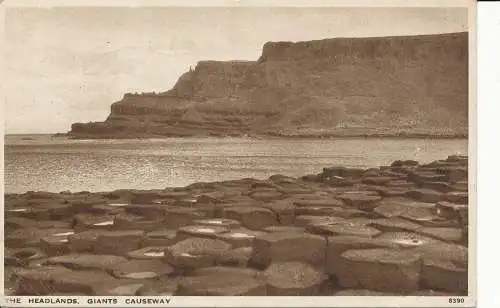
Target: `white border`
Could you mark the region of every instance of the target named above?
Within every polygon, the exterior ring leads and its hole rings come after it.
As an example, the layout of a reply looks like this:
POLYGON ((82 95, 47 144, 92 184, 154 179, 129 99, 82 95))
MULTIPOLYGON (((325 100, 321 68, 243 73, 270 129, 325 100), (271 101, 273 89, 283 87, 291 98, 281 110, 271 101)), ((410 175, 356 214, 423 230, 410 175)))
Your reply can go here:
POLYGON ((486 308, 491 307, 500 307, 500 301, 497 277, 500 277, 500 267, 498 263, 500 259, 500 249, 491 243, 499 242, 494 238, 500 231, 498 219, 500 215, 500 209, 498 205, 498 175, 500 171, 498 160, 500 153, 498 145, 498 139, 500 107, 500 29, 500 2, 480 2, 478 6, 477 46, 478 50, 477 58, 478 60, 477 69, 478 85, 477 89, 478 111, 478 184, 478 202, 481 206, 478 215, 477 233, 478 257, 477 261, 478 293, 478 306, 486 308))

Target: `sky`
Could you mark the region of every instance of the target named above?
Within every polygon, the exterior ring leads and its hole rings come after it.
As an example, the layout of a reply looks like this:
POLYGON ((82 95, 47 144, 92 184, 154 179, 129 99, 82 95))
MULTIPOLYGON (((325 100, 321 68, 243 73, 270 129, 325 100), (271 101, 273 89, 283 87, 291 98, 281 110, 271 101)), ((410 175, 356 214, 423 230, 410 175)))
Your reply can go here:
POLYGON ((108 116, 111 103, 120 100, 126 92, 158 92, 170 89, 180 75, 201 60, 256 60, 260 55, 264 43, 268 41, 300 41, 339 37, 361 37, 430 34, 467 31, 467 8, 233 8, 178 8, 173 7, 139 8, 96 7, 22 8, 6 8, 5 39, 5 133, 11 134, 67 132, 73 122, 103 121, 108 116))

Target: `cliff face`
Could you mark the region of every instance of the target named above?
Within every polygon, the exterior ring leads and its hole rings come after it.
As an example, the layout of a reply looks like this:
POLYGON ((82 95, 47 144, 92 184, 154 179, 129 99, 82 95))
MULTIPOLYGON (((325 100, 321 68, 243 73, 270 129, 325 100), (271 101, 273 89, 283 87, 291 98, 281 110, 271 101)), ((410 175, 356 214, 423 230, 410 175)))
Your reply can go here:
POLYGON ((156 94, 126 94, 121 101, 112 103, 110 116, 103 122, 73 124, 69 136, 89 138, 154 136, 245 135, 311 136, 324 135, 357 136, 361 135, 446 136, 466 136, 468 128, 468 33, 417 36, 369 38, 342 38, 303 42, 269 42, 264 45, 261 57, 255 62, 225 62, 209 61, 199 62, 193 71, 183 74, 171 90, 156 94))

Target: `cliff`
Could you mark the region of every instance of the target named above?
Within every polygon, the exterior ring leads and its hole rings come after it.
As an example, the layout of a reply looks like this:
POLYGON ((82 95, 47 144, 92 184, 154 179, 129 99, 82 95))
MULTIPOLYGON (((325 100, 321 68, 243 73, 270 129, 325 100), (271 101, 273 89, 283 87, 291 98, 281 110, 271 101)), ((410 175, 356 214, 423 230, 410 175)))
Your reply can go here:
POLYGON ((171 90, 160 93, 125 94, 122 100, 112 104, 110 116, 104 122, 74 123, 68 135, 77 138, 104 138, 170 136, 238 136, 243 135, 260 136, 411 136, 462 137, 467 135, 468 127, 468 33, 453 33, 436 35, 366 38, 339 38, 302 42, 269 42, 264 45, 261 57, 256 61, 204 61, 197 64, 194 70, 184 73, 171 90))

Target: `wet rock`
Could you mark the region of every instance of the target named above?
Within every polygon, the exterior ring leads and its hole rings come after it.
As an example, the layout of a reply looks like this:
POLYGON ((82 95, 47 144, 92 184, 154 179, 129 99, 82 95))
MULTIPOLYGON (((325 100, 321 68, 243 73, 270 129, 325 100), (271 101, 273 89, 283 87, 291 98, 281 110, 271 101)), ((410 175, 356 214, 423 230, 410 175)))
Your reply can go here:
POLYGON ((94 252, 98 254, 126 255, 129 252, 140 248, 144 236, 144 232, 139 230, 129 230, 125 231, 110 231, 101 233, 98 237, 97 241, 94 245, 94 252))
POLYGON ((194 223, 195 225, 208 226, 214 226, 228 228, 228 229, 237 228, 241 227, 241 223, 237 220, 232 219, 216 218, 211 218, 213 219, 209 219, 195 220, 194 223))
POLYGON ((62 265, 68 268, 75 269, 92 269, 107 270, 111 269, 118 264, 127 261, 127 258, 111 255, 84 254, 69 254, 67 255, 52 257, 46 260, 46 263, 50 265, 62 265))
POLYGON ((345 221, 345 219, 341 217, 323 216, 322 216, 301 215, 296 217, 295 222, 295 226, 300 227, 306 228, 308 226, 312 224, 318 224, 323 223, 332 224, 340 222, 345 221))
POLYGON ((427 287, 435 289, 452 292, 456 294, 466 295, 468 290, 468 275, 467 268, 461 267, 449 261, 425 258, 423 261, 422 274, 422 280, 427 287))
POLYGON ((274 262, 298 261, 313 264, 320 264, 324 262, 326 246, 326 241, 324 237, 303 233, 291 232, 287 233, 283 232, 276 232, 263 235, 256 237, 253 243, 253 253, 251 262, 259 266, 266 266, 274 262))
POLYGON ((381 248, 395 248, 397 246, 386 240, 378 238, 374 238, 351 236, 332 236, 327 238, 326 259, 325 267, 327 272, 332 275, 348 277, 350 269, 349 265, 345 263, 345 261, 341 256, 345 251, 351 250, 381 248))
POLYGON ((412 182, 406 180, 400 179, 398 180, 392 180, 386 183, 385 186, 393 188, 411 188, 415 186, 416 185, 412 182))
POLYGON ((197 208, 170 207, 164 210, 166 214, 164 228, 175 229, 188 225, 192 225, 194 220, 204 219, 208 218, 212 218, 214 213, 209 211, 205 211, 201 209, 197 208))
POLYGON ((466 155, 462 155, 454 154, 456 155, 451 155, 447 157, 446 161, 448 162, 457 163, 464 165, 467 165, 468 161, 468 156, 466 155))
POLYGON ((232 245, 233 248, 252 246, 254 241, 255 237, 265 234, 265 232, 246 229, 242 228, 240 229, 234 229, 229 232, 218 234, 216 238, 232 245))
POLYGON ((137 295, 142 296, 169 296, 174 295, 177 291, 180 277, 172 277, 163 277, 159 279, 144 281, 143 287, 139 290, 137 295))
POLYGON ((411 188, 401 187, 377 187, 376 191, 383 197, 400 197, 404 196, 409 192, 411 188))
POLYGON ((320 286, 326 278, 324 274, 307 264, 299 262, 281 262, 271 264, 266 270, 264 274, 265 280, 268 285, 268 295, 273 296, 311 296, 318 295, 320 286))
POLYGON ((166 229, 160 229, 147 233, 143 239, 143 245, 146 246, 168 246, 174 244, 176 241, 176 230, 166 229))
POLYGON ((377 207, 377 201, 379 201, 383 198, 376 194, 368 192, 349 192, 340 195, 336 197, 343 201, 349 205, 357 208, 364 211, 370 211, 377 207))
POLYGON ((412 296, 445 296, 449 297, 450 296, 456 295, 458 294, 453 294, 448 292, 444 292, 432 290, 419 290, 414 292, 413 292, 409 295, 412 296))
POLYGON ((100 296, 133 296, 138 295, 139 291, 145 286, 141 283, 127 282, 121 280, 119 281, 113 281, 109 283, 99 285, 96 289, 95 295, 100 296))
POLYGON ((283 194, 280 192, 274 189, 270 190, 257 190, 250 193, 249 196, 253 199, 260 201, 267 201, 278 200, 282 198, 283 198, 283 194))
POLYGON ((428 171, 419 171, 417 172, 413 172, 408 175, 409 180, 414 182, 418 184, 421 184, 427 182, 442 182, 446 180, 446 176, 442 174, 434 172, 428 171))
POLYGON ((36 247, 40 247, 42 238, 48 236, 56 234, 72 232, 74 231, 70 229, 47 229, 25 228, 21 229, 17 229, 9 234, 5 235, 5 246, 13 248, 36 247))
POLYGON ((259 230, 269 226, 275 225, 279 223, 276 214, 272 211, 268 209, 255 207, 231 207, 223 210, 223 217, 230 219, 234 219, 240 221, 244 227, 254 230, 259 230))
POLYGON ((262 207, 270 210, 275 213, 275 214, 280 225, 291 225, 294 223, 295 215, 295 205, 288 200, 279 200, 277 201, 269 202, 265 203, 262 207))
POLYGON ((413 160, 396 160, 389 166, 394 167, 411 166, 418 166, 419 163, 417 161, 413 160))
POLYGON ((468 192, 468 182, 466 181, 460 181, 453 183, 451 186, 453 190, 457 191, 468 192))
POLYGON ((265 228, 261 231, 270 232, 305 232, 305 228, 300 227, 288 226, 270 226, 265 228))
POLYGON ((442 193, 446 193, 452 190, 452 188, 450 184, 446 182, 423 182, 420 187, 425 189, 429 189, 437 191, 442 193))
POLYGON ((422 228, 417 231, 417 232, 424 235, 441 240, 447 242, 460 242, 462 239, 462 230, 457 228, 422 228))
POLYGON ((43 229, 71 229, 71 223, 68 221, 55 221, 51 220, 45 221, 37 221, 30 219, 18 217, 9 217, 5 216, 4 225, 6 234, 8 234, 16 229, 26 228, 43 229))
POLYGON ((175 267, 182 268, 194 268, 207 267, 215 265, 216 260, 222 256, 226 252, 231 249, 231 245, 223 241, 217 240, 198 238, 190 238, 175 244, 167 248, 165 252, 165 257, 167 262, 175 267))
POLYGON ((77 233, 89 230, 111 230, 114 225, 114 216, 98 216, 87 214, 79 214, 75 216, 75 224, 74 228, 76 233, 77 233))
POLYGON ((364 237, 374 237, 380 234, 382 232, 376 229, 359 223, 346 221, 334 223, 312 223, 307 226, 306 229, 310 233, 324 236, 341 235, 348 235, 364 237))
POLYGON ((26 267, 32 261, 42 259, 47 257, 44 251, 38 248, 32 248, 26 247, 28 248, 22 248, 12 249, 6 248, 5 251, 4 261, 6 266, 17 266, 26 267))
POLYGON ((94 249, 94 245, 97 241, 97 239, 101 233, 106 232, 101 230, 91 230, 73 234, 68 236, 68 246, 70 251, 75 252, 92 252, 94 249))
POLYGON ((173 273, 174 269, 170 265, 166 264, 159 260, 149 259, 151 260, 133 260, 125 262, 120 263, 111 268, 110 271, 114 277, 122 279, 135 279, 139 280, 148 279, 156 279, 162 276, 167 276, 173 273))
POLYGON ((263 273, 257 270, 249 268, 239 268, 224 266, 214 266, 212 267, 202 268, 194 270, 188 276, 196 276, 219 275, 226 275, 245 276, 258 279, 262 278, 263 273))
POLYGON ((330 199, 309 199, 297 200, 293 203, 299 208, 308 207, 341 207, 346 206, 344 202, 338 199, 332 199, 334 198, 330 199))
POLYGON ((165 250, 169 247, 167 246, 148 246, 150 247, 146 247, 136 250, 132 251, 127 254, 127 257, 131 259, 146 260, 161 260, 165 259, 165 250))
POLYGON ((179 228, 176 235, 176 240, 180 241, 185 239, 195 237, 213 239, 219 234, 226 233, 230 230, 224 227, 216 226, 190 225, 192 226, 187 226, 179 228))
POLYGON ((76 272, 63 267, 55 266, 49 266, 47 267, 32 269, 24 269, 17 272, 16 274, 19 280, 19 287, 16 291, 16 295, 51 295, 57 293, 77 294, 96 295, 94 289, 96 285, 101 284, 105 281, 113 278, 106 273, 101 271, 80 271, 76 272))
POLYGON ((178 291, 176 295, 181 296, 266 296, 267 290, 265 282, 254 278, 245 274, 238 274, 234 272, 225 274, 221 272, 216 272, 212 274, 184 277, 180 279, 178 291))
POLYGON ((417 201, 431 203, 435 203, 440 201, 443 200, 443 194, 434 190, 428 189, 415 189, 406 193, 405 196, 417 201))
POLYGON ((350 168, 340 166, 336 166, 334 167, 324 168, 323 171, 322 176, 325 178, 337 176, 340 177, 349 177, 358 178, 362 176, 364 172, 364 169, 350 168))
POLYGON ((412 220, 419 220, 434 219, 435 205, 434 203, 430 203, 414 201, 399 197, 395 197, 391 198, 386 198, 377 204, 377 206, 374 211, 376 213, 382 216, 387 218, 398 217, 398 216, 412 220))
POLYGON ((349 289, 345 290, 342 290, 337 292, 332 295, 337 296, 397 296, 400 294, 395 293, 383 292, 379 292, 370 290, 362 289, 349 289))
POLYGON ((388 292, 407 293, 413 291, 418 290, 420 277, 421 265, 420 256, 412 251, 401 251, 390 249, 382 249, 372 249, 350 250, 342 253, 341 257, 349 268, 349 271, 342 271, 338 278, 341 286, 347 288, 355 288, 366 289, 383 292, 388 292))
POLYGON ((467 167, 454 166, 452 167, 440 168, 439 170, 446 175, 447 181, 451 183, 456 183, 458 182, 467 180, 468 176, 468 172, 467 167))
POLYGON ((450 203, 464 204, 468 204, 468 193, 466 192, 448 192, 450 193, 446 193, 444 197, 445 201, 452 202, 450 203))
POLYGON ((407 220, 396 217, 390 218, 384 218, 378 219, 371 221, 368 225, 377 229, 384 232, 415 231, 422 228, 419 224, 413 223, 407 220))
POLYGON ((384 176, 368 176, 370 177, 365 176, 362 181, 362 183, 373 185, 378 185, 382 186, 386 185, 390 182, 396 180, 397 180, 397 178, 384 176))
POLYGON ((420 246, 415 248, 415 251, 422 255, 422 259, 424 260, 436 261, 440 262, 451 263, 462 268, 467 268, 468 264, 468 248, 461 245, 450 243, 439 242, 429 243, 429 244, 420 246))
POLYGON ((436 204, 436 208, 437 214, 438 215, 447 219, 459 219, 459 217, 468 217, 468 206, 465 204, 458 204, 445 201, 441 201, 436 204))
POLYGON ((442 242, 433 238, 416 233, 410 232, 386 232, 377 237, 377 240, 381 240, 389 242, 403 248, 416 248, 425 246, 433 244, 442 243, 442 242))
POLYGON ((216 265, 226 266, 243 267, 247 267, 252 255, 253 251, 253 247, 237 247, 239 248, 232 249, 224 253, 218 258, 214 261, 216 265))
POLYGON ((70 249, 69 250, 68 240, 67 236, 52 235, 50 236, 42 237, 40 240, 40 246, 43 251, 49 256, 63 255, 64 254, 69 253, 70 249))
POLYGON ((114 228, 112 229, 119 230, 137 230, 152 231, 161 228, 163 224, 162 220, 157 218, 153 218, 149 219, 142 216, 127 214, 122 214, 114 217, 114 228))

